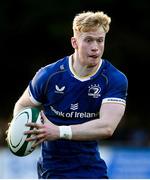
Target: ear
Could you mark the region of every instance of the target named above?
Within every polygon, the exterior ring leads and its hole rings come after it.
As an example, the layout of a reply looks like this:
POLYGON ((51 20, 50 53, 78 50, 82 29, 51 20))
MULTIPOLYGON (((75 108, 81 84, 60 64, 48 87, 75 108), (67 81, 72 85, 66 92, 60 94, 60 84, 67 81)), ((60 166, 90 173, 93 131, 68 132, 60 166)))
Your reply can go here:
POLYGON ((73 48, 76 49, 78 48, 77 41, 78 40, 74 37, 71 38, 71 43, 73 48))

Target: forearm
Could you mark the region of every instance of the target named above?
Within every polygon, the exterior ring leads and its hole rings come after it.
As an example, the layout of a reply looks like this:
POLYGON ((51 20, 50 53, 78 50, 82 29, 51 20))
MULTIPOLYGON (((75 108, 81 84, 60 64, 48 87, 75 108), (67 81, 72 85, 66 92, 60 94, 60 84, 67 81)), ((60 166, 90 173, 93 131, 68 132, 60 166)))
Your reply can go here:
POLYGON ((27 107, 36 107, 36 105, 35 104, 31 102, 28 91, 28 89, 26 89, 20 98, 19 98, 14 107, 13 114, 13 116, 17 115, 19 112, 20 111, 23 109, 27 107))
MULTIPOLYGON (((63 126, 58 126, 54 124, 48 119, 47 118, 43 112, 41 112, 41 117, 43 120, 43 125, 34 123, 29 124, 29 126, 37 128, 36 133, 34 129, 27 133, 30 134, 36 134, 36 139, 38 139, 37 143, 35 144, 37 145, 46 140, 53 141, 51 140, 64 139, 82 141, 94 140, 107 138, 111 136, 115 130, 121 119, 124 113, 125 107, 121 105, 103 105, 100 112, 100 118, 86 122, 82 124, 73 125, 67 126, 61 125, 63 126)), ((29 141, 35 140, 35 136, 34 139, 30 138, 29 141)))
POLYGON ((71 126, 72 132, 72 140, 89 140, 104 139, 109 137, 113 134, 113 130, 108 124, 104 122, 99 122, 102 120, 100 119, 95 119, 97 120, 93 120, 86 123, 77 125, 73 125, 71 126))
POLYGON ((16 116, 19 112, 20 111, 25 107, 23 106, 19 103, 16 103, 14 107, 13 114, 13 116, 16 116))
POLYGON ((103 139, 107 138, 113 135, 114 132, 120 121, 121 120, 125 110, 125 106, 121 105, 103 105, 100 115, 100 118, 98 119, 92 120, 82 124, 77 125, 73 125, 71 126, 72 132, 72 139, 75 140, 88 140, 103 139))

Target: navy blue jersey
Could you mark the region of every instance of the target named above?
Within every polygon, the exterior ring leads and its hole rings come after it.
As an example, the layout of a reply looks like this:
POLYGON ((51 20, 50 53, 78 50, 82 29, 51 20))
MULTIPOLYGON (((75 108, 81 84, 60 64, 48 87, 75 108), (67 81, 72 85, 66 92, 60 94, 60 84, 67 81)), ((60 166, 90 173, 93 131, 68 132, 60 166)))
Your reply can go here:
MULTIPOLYGON (((44 112, 48 119, 53 123, 57 125, 68 125, 79 124, 95 119, 99 118, 99 114, 100 108, 102 103, 118 103, 125 104, 126 100, 127 92, 127 79, 125 75, 117 69, 108 61, 103 59, 100 64, 96 72, 92 75, 88 77, 80 78, 74 73, 72 66, 72 56, 68 57, 65 57, 52 64, 47 65, 39 70, 29 84, 29 92, 32 102, 38 105, 42 104, 44 108, 44 112)), ((76 167, 80 167, 80 165, 95 164, 101 166, 102 172, 103 174, 106 170, 106 166, 104 162, 100 157, 98 147, 97 141, 89 141, 57 140, 55 141, 45 141, 42 145, 42 166, 46 169, 54 169, 58 168, 63 169, 70 169, 76 167)))

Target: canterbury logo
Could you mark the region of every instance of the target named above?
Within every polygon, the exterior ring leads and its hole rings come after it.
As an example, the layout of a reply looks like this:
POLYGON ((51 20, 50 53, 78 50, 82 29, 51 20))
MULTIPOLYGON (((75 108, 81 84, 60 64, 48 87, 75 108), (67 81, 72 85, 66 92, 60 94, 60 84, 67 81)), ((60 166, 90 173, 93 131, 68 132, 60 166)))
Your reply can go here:
POLYGON ((66 86, 64 86, 60 88, 60 87, 57 86, 59 85, 55 85, 55 87, 56 91, 54 92, 59 93, 64 93, 65 87, 66 86))

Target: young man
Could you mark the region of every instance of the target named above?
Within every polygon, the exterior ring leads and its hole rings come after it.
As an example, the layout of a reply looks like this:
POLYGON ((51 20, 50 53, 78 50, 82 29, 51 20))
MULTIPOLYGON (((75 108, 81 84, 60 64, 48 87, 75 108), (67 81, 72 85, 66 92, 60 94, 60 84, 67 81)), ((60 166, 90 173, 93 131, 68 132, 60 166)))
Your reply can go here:
POLYGON ((34 138, 28 138, 29 141, 37 140, 34 146, 36 146, 42 143, 42 152, 38 164, 38 174, 39 178, 62 179, 83 179, 93 179, 107 178, 107 168, 105 163, 100 156, 97 140, 108 138, 112 135, 120 121, 125 111, 127 91, 127 79, 125 75, 116 68, 108 61, 102 58, 104 50, 105 40, 106 33, 109 31, 109 26, 112 19, 102 12, 84 12, 75 16, 73 23, 73 32, 74 36, 71 39, 71 43, 74 50, 74 54, 65 57, 40 69, 35 75, 27 88, 15 105, 14 110, 14 117, 22 108, 29 107, 42 107, 41 115, 44 122, 42 125, 31 123, 26 125, 37 128, 38 129, 25 132, 25 134, 34 134, 34 138))

